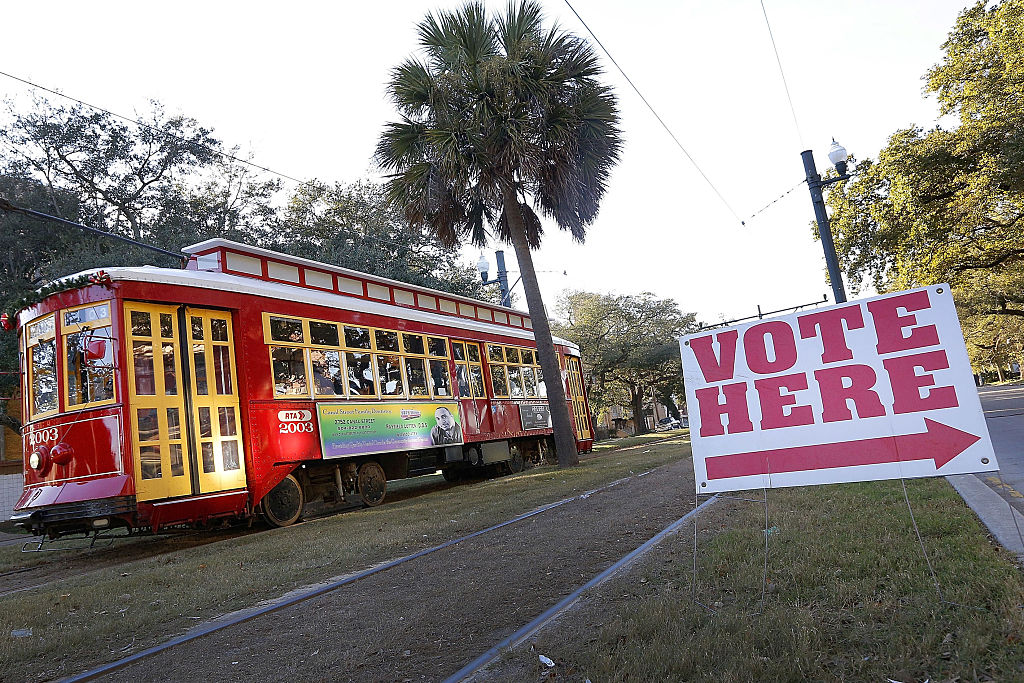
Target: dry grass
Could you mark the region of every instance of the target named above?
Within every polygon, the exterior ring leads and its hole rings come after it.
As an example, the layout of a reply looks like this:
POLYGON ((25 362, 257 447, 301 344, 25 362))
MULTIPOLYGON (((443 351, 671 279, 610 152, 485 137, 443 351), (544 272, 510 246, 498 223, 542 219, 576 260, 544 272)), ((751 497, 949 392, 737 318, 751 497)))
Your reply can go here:
POLYGON ((991 542, 975 517, 944 479, 907 481, 913 509, 945 599, 962 606, 941 603, 913 531, 899 481, 783 490, 769 492, 769 593, 759 617, 764 553, 764 506, 756 503, 723 502, 701 521, 696 596, 715 613, 692 602, 692 527, 669 540, 628 574, 601 588, 598 595, 535 638, 535 653, 519 647, 492 674, 493 680, 509 680, 508 671, 532 677, 540 672, 537 651, 557 661, 556 676, 572 681, 786 681, 809 680, 868 681, 1024 681, 1024 579, 1012 556, 991 542))
POLYGON ((666 439, 685 436, 689 434, 689 429, 675 429, 648 433, 643 435, 604 440, 596 443, 593 447, 594 453, 601 453, 609 451, 662 441, 666 439))
POLYGON ((268 531, 101 569, 37 589, 0 598, 0 681, 43 680, 80 671, 93 665, 121 657, 181 633, 207 619, 278 597, 292 589, 342 575, 494 524, 553 501, 594 488, 624 476, 689 456, 689 445, 675 442, 613 452, 564 471, 542 466, 517 475, 444 490, 382 506, 307 522, 292 528, 268 531), (11 631, 31 629, 31 637, 11 638, 11 631))

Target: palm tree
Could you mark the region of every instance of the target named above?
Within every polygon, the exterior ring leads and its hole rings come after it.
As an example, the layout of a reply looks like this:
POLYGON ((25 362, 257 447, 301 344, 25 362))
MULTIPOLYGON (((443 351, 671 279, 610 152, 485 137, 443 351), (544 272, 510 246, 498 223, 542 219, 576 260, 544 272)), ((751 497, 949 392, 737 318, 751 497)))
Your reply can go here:
POLYGON ((484 247, 490 227, 497 239, 513 245, 517 257, 547 388, 560 467, 578 463, 561 374, 530 252, 541 245, 542 223, 535 208, 582 243, 588 226, 596 217, 612 166, 617 161, 622 143, 616 100, 610 89, 596 80, 602 72, 595 53, 587 42, 555 27, 545 29, 539 3, 530 0, 509 3, 503 15, 489 16, 481 2, 469 2, 456 11, 430 14, 418 25, 420 53, 395 67, 387 88, 402 120, 387 124, 376 149, 377 162, 388 174, 387 199, 402 208, 411 224, 428 227, 445 246, 465 240, 484 247))

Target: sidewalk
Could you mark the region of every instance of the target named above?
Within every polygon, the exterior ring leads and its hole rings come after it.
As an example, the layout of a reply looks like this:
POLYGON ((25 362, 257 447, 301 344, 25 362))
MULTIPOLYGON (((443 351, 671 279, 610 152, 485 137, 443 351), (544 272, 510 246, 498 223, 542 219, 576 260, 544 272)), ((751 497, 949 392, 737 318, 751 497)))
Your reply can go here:
POLYGON ((981 481, 976 475, 968 474, 945 477, 978 516, 999 543, 1008 550, 1016 555, 1019 561, 1024 562, 1024 543, 1021 538, 1024 533, 1024 516, 1013 508, 995 492, 981 481))

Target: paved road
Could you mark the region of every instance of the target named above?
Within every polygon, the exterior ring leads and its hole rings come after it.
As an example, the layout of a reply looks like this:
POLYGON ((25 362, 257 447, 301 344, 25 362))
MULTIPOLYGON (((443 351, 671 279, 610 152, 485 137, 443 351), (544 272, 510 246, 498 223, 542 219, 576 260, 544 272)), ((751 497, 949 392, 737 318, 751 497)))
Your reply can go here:
POLYGON ((981 480, 1022 513, 1024 513, 1024 386, 984 387, 978 390, 998 462, 1001 469, 1000 473, 983 474, 977 475, 981 480))

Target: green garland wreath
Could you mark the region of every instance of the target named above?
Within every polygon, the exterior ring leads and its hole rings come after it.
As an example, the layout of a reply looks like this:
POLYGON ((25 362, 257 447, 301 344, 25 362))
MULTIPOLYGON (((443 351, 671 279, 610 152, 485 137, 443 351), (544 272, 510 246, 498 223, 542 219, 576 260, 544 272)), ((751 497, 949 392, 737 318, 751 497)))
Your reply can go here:
POLYGON ((4 311, 8 316, 13 330, 17 313, 26 308, 34 305, 54 294, 95 284, 101 284, 96 281, 95 274, 86 274, 74 278, 57 280, 10 303, 4 311))

